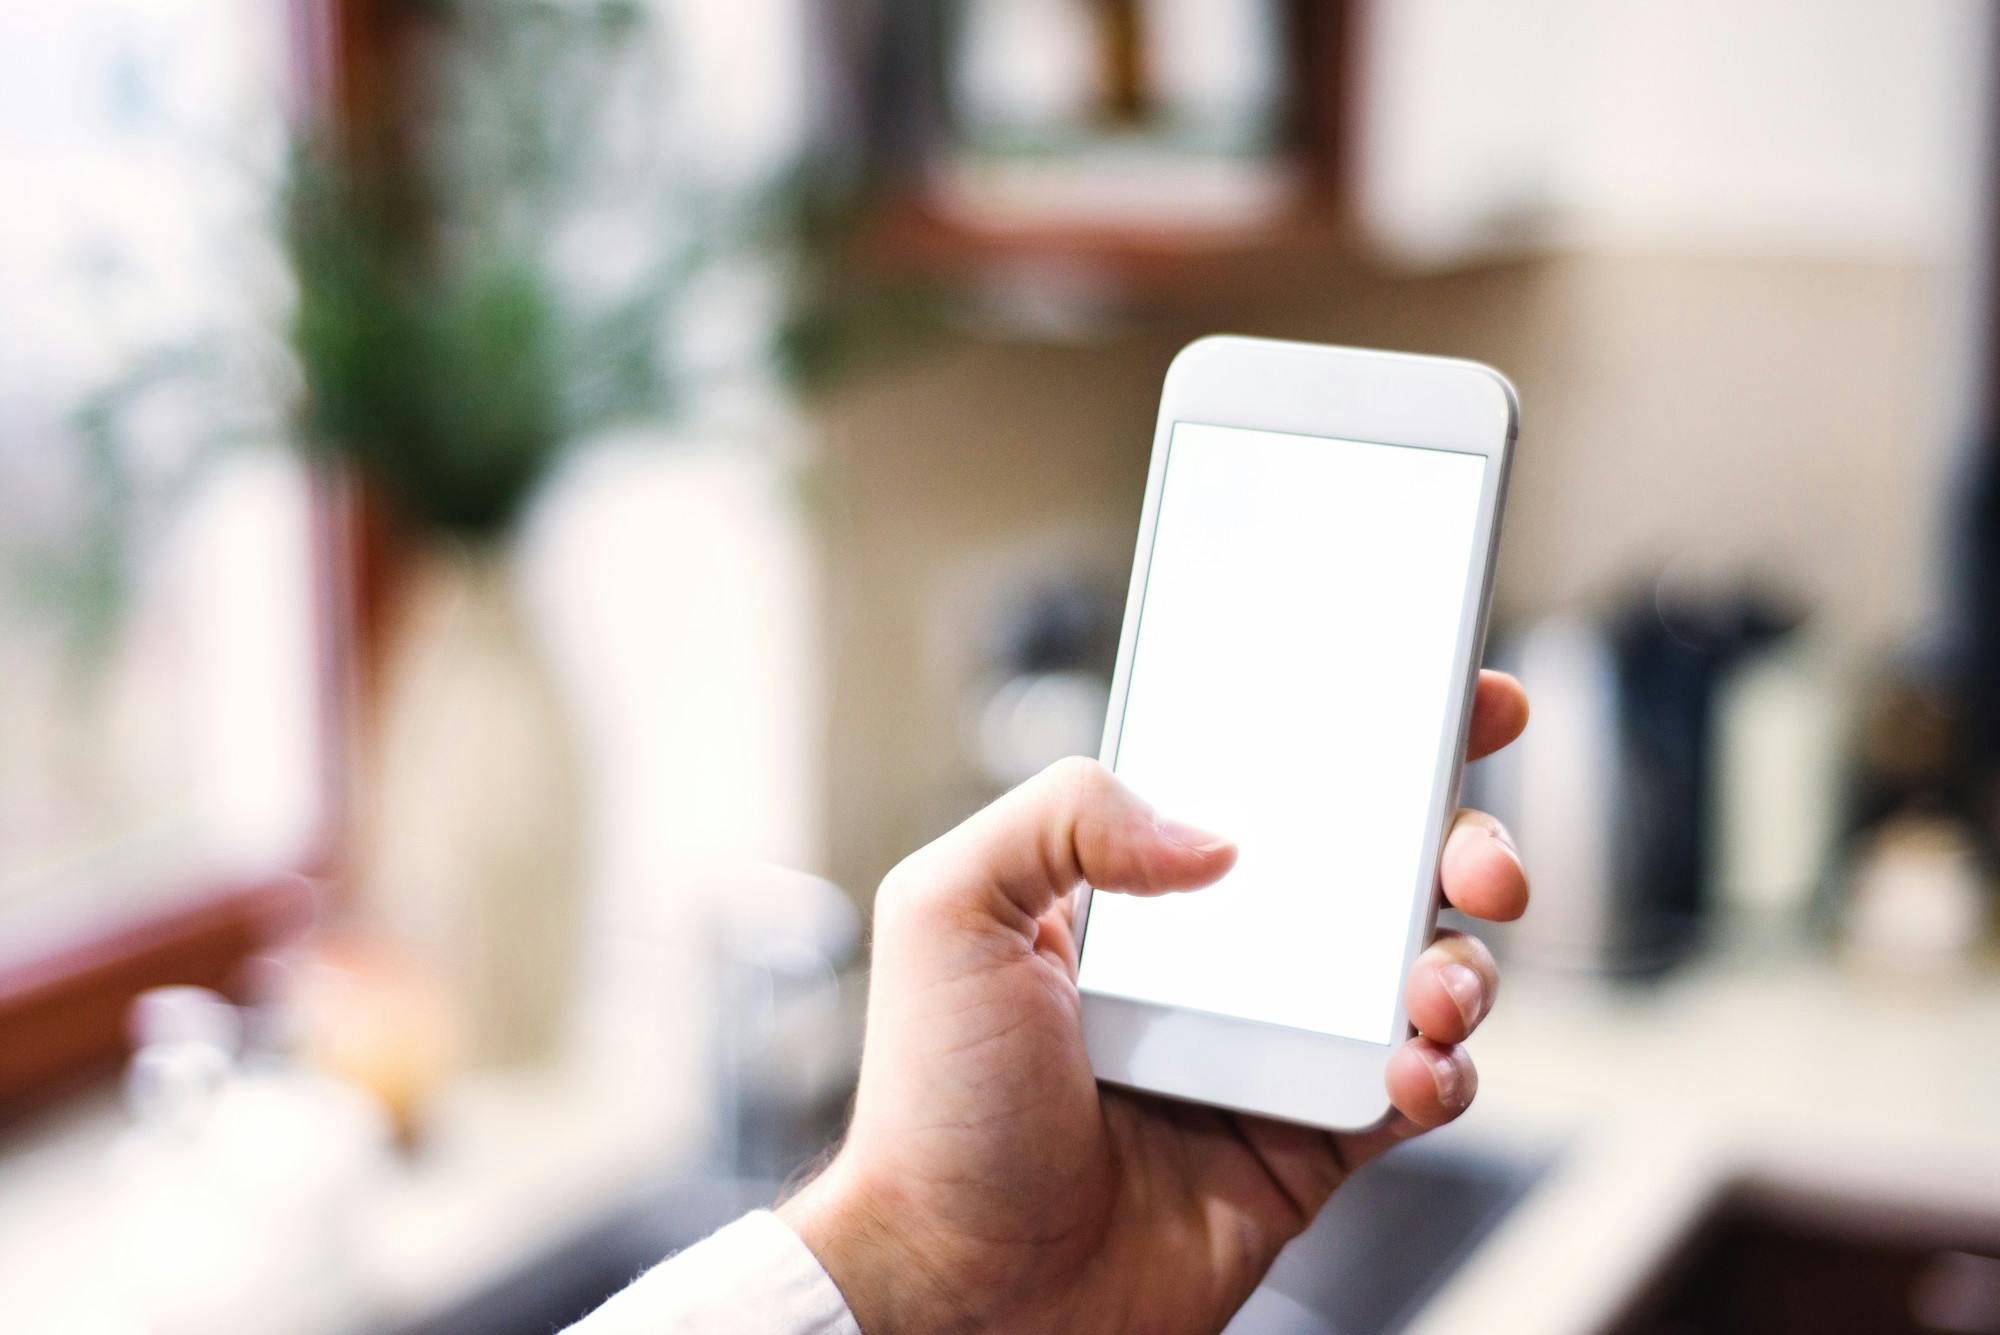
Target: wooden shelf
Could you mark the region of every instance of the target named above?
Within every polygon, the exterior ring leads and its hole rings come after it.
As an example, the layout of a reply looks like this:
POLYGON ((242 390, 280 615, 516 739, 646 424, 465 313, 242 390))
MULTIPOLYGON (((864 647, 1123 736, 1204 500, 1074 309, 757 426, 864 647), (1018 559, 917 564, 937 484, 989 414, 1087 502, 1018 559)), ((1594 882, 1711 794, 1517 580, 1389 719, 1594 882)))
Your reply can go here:
POLYGON ((1324 272, 1355 266, 1359 258, 1352 234, 1329 206, 1310 203, 1278 221, 1238 228, 1049 225, 983 228, 944 216, 918 198, 904 198, 884 206, 860 231, 853 252, 858 271, 871 278, 950 282, 1033 268, 1086 272, 1103 282, 1143 294, 1196 293, 1302 268, 1324 272))

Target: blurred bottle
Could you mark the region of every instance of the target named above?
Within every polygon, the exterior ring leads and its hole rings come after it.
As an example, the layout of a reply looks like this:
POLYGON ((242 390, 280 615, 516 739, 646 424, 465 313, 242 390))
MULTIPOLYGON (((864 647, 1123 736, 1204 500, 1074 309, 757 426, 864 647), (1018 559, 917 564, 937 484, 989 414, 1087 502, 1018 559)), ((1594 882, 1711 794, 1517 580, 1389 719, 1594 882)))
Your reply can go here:
POLYGON ((1874 975, 1905 978, 1929 988, 1971 969, 1987 926, 1987 884, 1980 865, 1980 851, 1967 823, 1944 812, 1903 811, 1868 832, 1860 842, 1847 883, 1847 898, 1842 921, 1844 950, 1849 963, 1874 975))
MULTIPOLYGON (((1948 519, 1946 594, 1943 619, 1944 681, 1962 725, 1955 751, 1956 773, 1945 804, 1963 820, 1987 882, 1986 909, 2000 913, 2000 637, 2000 97, 1983 97, 1979 184, 1969 236, 1974 241, 1966 395, 1958 459, 1945 500, 1948 519)), ((1986 25, 1986 79, 1991 84, 2000 68, 2000 24, 1986 25)))
POLYGON ((1670 968, 1699 945, 1716 897, 1717 759, 1727 753, 1717 721, 1735 719, 1720 703, 1741 664, 1789 631, 1799 617, 1779 601, 1728 582, 1701 587, 1667 576, 1601 618, 1566 616, 1546 620, 1498 646, 1493 661, 1521 675, 1535 695, 1535 724, 1520 743, 1468 772, 1468 799, 1489 806, 1508 823, 1536 875, 1537 911, 1506 936, 1510 950, 1557 967, 1620 974, 1652 974, 1670 968))
POLYGON ((303 1057, 313 1068, 369 1094, 388 1116, 396 1143, 406 1151, 421 1147, 427 1111, 457 1072, 463 1026, 447 986, 408 952, 383 937, 352 931, 320 936, 289 978, 291 1017, 303 1057))
POLYGON ((1840 799, 1848 718, 1829 651, 1817 636, 1801 631, 1752 656, 1722 683, 1714 710, 1715 810, 1710 851, 1715 903, 1737 923, 1767 935, 1794 935, 1804 929, 1815 899, 1828 877, 1840 826, 1840 799))
POLYGON ((1617 666, 1609 643, 1596 625, 1579 616, 1550 617, 1499 643, 1491 659, 1526 682, 1534 697, 1534 724, 1521 741, 1466 771, 1465 801, 1489 809, 1506 822, 1533 874, 1536 910, 1506 933, 1509 953, 1552 967, 1597 972, 1614 970, 1622 954, 1618 866, 1612 842, 1623 797, 1621 763, 1617 742, 1619 699, 1617 666))
POLYGON ((386 1160, 387 1128, 378 1110, 353 1090, 305 1071, 278 1052, 244 1048, 245 1016, 225 999, 204 989, 177 987, 142 993, 131 1014, 135 1048, 125 1088, 134 1125, 115 1143, 106 1161, 106 1253, 119 1259, 110 1288, 127 1329, 160 1335, 227 1330, 333 1332, 354 1326, 361 1295, 348 1268, 360 1194, 386 1160))
POLYGON ((1889 664, 1865 687, 1857 741, 1848 777, 1843 818, 1846 839, 1853 844, 1903 812, 1957 810, 1960 756, 1967 725, 1964 704, 1938 673, 1910 658, 1889 664))
POLYGON ((1969 964, 1981 943, 1988 920, 1993 880, 1989 849, 1969 798, 1967 752, 1969 703, 1951 685, 1950 678, 1911 658, 1892 665, 1869 689, 1847 795, 1843 841, 1845 873, 1833 888, 1830 918, 1838 925, 1847 959, 1873 973, 1936 980, 1969 964))
POLYGON ((1967 483, 1956 499, 1958 514, 1955 621, 1948 629, 1949 650, 1957 667, 1955 684, 1963 714, 1960 798, 1988 871, 2000 877, 2000 428, 1973 450, 1967 483))

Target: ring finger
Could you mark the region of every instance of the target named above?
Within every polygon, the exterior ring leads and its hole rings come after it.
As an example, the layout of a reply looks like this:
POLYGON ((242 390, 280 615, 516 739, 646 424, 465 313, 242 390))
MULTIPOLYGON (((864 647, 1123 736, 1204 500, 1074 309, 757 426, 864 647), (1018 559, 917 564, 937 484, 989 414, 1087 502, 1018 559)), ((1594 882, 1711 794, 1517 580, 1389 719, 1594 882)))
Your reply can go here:
POLYGON ((1499 987, 1499 973, 1491 952, 1481 941, 1461 932, 1445 929, 1419 956, 1410 973, 1405 992, 1406 1009, 1413 1025, 1425 1036, 1441 1044, 1456 1044, 1466 1040, 1490 1011, 1499 987))

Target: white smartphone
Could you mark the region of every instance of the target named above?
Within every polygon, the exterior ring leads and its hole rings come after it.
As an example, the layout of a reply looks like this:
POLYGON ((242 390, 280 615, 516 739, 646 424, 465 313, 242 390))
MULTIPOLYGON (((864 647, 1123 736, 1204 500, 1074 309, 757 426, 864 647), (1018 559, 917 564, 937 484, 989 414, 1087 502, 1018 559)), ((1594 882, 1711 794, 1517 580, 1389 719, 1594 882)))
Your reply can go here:
POLYGON ((1077 906, 1084 1034, 1099 1079, 1165 1095, 1332 1129, 1368 1127, 1389 1113, 1384 1065, 1410 1031, 1401 990, 1410 965, 1433 934, 1440 843, 1455 806, 1517 415, 1516 395, 1500 373, 1471 362, 1229 336, 1199 339, 1174 358, 1165 380, 1101 759, 1163 814, 1234 838, 1240 860, 1223 880, 1198 892, 1149 898, 1084 891, 1077 906))

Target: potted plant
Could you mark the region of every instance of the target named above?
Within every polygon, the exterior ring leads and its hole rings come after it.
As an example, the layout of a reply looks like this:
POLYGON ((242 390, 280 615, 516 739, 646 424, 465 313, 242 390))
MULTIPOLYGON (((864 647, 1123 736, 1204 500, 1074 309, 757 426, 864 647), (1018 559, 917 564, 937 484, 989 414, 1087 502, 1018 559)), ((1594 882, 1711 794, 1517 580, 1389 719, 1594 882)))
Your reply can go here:
POLYGON ((385 134, 311 135, 296 149, 285 204, 284 240, 297 291, 290 337, 303 382, 302 437, 311 452, 359 478, 409 556, 390 614, 365 752, 356 873, 370 917, 427 955, 459 988, 471 1057, 491 1063, 539 1059, 559 1046, 574 972, 583 869, 579 773, 568 715, 515 582, 515 538, 537 492, 569 447, 618 424, 662 416, 671 401, 665 334, 698 248, 645 126, 653 52, 637 5, 509 2, 423 5, 399 44, 405 73, 385 134))

